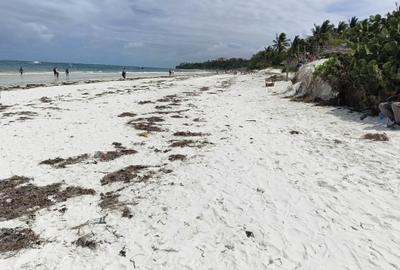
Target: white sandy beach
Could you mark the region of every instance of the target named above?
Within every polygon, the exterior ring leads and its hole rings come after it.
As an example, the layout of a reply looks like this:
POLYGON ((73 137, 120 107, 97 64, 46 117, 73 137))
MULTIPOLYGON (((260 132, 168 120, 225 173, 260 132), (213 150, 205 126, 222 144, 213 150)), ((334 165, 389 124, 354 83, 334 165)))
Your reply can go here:
MULTIPOLYGON (((361 122, 359 113, 351 113, 346 109, 293 102, 282 97, 288 83, 279 81, 274 88, 265 89, 263 73, 248 75, 217 75, 204 77, 145 79, 7 91, 1 93, 0 120, 0 180, 17 175, 32 178, 31 183, 39 187, 62 182, 62 187, 75 186, 94 190, 95 194, 78 196, 61 201, 49 196, 52 205, 12 218, 0 215, 0 228, 29 228, 41 239, 21 250, 0 253, 0 269, 96 270, 103 269, 239 269, 400 269, 400 170, 399 166, 400 132, 387 130, 371 117, 361 122), (83 158, 64 166, 38 164, 43 161, 59 157, 65 159, 79 156, 83 158), (361 139, 368 132, 386 132, 391 141, 378 142, 361 139), (104 162, 98 151, 116 151, 122 155, 104 162), (77 239, 87 239, 96 246, 90 248, 77 245, 77 239), (125 168, 124 179, 106 177, 125 168), (124 147, 132 152, 121 152, 124 147)), ((13 205, 13 198, 6 202, 13 205)))

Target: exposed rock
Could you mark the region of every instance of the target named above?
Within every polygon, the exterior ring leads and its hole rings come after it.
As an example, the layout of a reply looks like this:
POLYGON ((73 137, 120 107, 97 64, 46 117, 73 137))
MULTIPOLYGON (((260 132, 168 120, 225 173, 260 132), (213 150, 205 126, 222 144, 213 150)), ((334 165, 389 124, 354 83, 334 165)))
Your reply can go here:
POLYGON ((337 93, 335 93, 330 85, 319 77, 314 74, 315 68, 327 61, 327 59, 322 59, 307 64, 301 67, 297 73, 292 81, 293 85, 289 87, 287 93, 292 95, 296 99, 301 99, 307 101, 330 102, 335 100, 337 93))

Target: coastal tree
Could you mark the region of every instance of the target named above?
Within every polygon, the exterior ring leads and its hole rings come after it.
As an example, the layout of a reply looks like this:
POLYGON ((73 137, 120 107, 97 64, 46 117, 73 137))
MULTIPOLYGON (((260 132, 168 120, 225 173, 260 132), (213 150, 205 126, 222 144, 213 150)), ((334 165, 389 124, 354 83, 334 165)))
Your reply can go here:
POLYGON ((336 29, 336 30, 338 34, 342 34, 348 29, 349 25, 344 21, 340 21, 338 24, 337 28, 336 29))
POLYGON ((358 23, 358 18, 354 16, 355 17, 352 17, 349 21, 349 27, 352 28, 356 27, 358 23))
POLYGON ((273 39, 273 47, 280 53, 286 50, 289 45, 290 45, 290 41, 285 33, 281 33, 278 35, 277 33, 274 41, 273 39))

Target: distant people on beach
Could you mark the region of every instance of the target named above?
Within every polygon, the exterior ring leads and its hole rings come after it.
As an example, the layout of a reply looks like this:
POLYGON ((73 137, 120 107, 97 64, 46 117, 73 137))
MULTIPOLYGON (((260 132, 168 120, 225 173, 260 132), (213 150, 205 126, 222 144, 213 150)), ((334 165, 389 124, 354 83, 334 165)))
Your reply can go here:
POLYGON ((19 71, 21 78, 24 72, 23 68, 24 67, 20 66, 19 71))
POLYGON ((122 76, 125 81, 126 78, 126 68, 124 67, 122 71, 122 76))
POLYGON ((388 123, 388 127, 392 127, 396 125, 400 125, 400 89, 399 87, 396 91, 395 95, 388 98, 387 99, 386 101, 379 104, 379 108, 382 113, 392 122, 388 123))
POLYGON ((57 80, 59 77, 59 73, 56 66, 55 68, 54 66, 53 70, 54 76, 57 80))
POLYGON ((66 68, 65 72, 66 76, 66 80, 67 79, 69 78, 69 74, 70 74, 69 68, 66 68))
POLYGON ((171 69, 169 69, 169 75, 170 77, 174 75, 174 71, 171 69))

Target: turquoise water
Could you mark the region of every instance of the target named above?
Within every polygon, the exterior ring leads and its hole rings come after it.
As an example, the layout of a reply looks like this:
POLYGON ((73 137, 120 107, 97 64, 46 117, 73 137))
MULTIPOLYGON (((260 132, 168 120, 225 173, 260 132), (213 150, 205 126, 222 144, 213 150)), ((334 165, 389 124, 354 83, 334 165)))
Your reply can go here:
MULTIPOLYGON (((90 64, 68 63, 60 63, 25 61, 10 61, 0 60, 0 87, 4 89, 9 87, 22 86, 29 84, 58 84, 67 81, 105 80, 116 80, 122 78, 121 74, 124 66, 127 74, 127 78, 155 77, 166 76, 170 75, 167 68, 157 68, 126 66, 106 65, 90 64), (56 78, 53 73, 53 68, 56 67, 60 74, 59 78, 56 78), (18 73, 21 66, 24 71, 22 76, 18 73), (65 72, 66 68, 69 68, 69 77, 65 72)), ((186 75, 198 73, 204 73, 199 71, 184 71, 176 70, 174 75, 186 75)))
POLYGON ((126 68, 127 72, 168 72, 168 69, 162 68, 150 68, 146 67, 126 66, 107 65, 91 64, 67 63, 54 63, 50 62, 28 61, 18 61, 0 60, 0 73, 6 73, 10 74, 14 73, 18 73, 21 66, 23 67, 25 73, 53 72, 52 71, 55 66, 60 73, 64 72, 66 68, 69 68, 71 72, 106 72, 104 73, 113 72, 121 72, 124 67, 126 68))

